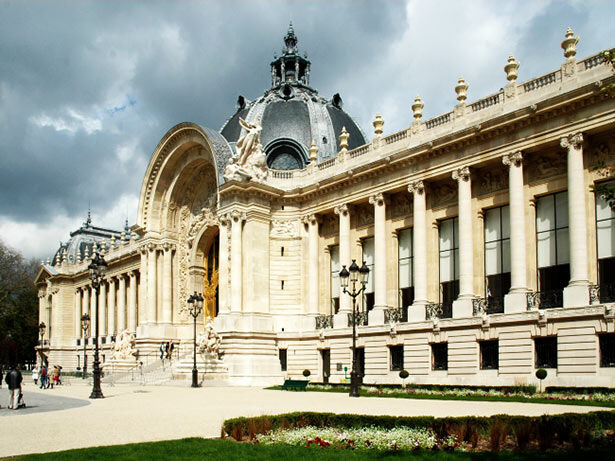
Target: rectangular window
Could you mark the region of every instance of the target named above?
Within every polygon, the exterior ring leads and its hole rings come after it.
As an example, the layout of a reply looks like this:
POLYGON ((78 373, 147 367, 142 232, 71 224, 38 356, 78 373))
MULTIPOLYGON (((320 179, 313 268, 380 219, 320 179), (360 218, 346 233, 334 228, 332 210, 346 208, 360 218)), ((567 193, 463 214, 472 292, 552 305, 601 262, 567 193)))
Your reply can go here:
POLYGON ((499 368, 499 344, 498 340, 491 340, 487 341, 479 341, 480 355, 480 368, 484 370, 497 369, 499 368))
POLYGON ((339 278, 339 273, 341 269, 339 262, 339 245, 334 245, 329 248, 330 258, 330 266, 331 275, 330 279, 331 287, 331 314, 337 314, 339 310, 340 283, 339 278))
POLYGON ((287 371, 287 349, 279 349, 279 358, 281 369, 281 371, 287 371))
MULTIPOLYGON (((362 299, 362 308, 363 312, 373 309, 374 305, 374 259, 375 249, 374 245, 375 243, 373 237, 362 240, 362 259, 366 264, 370 271, 370 275, 368 279, 362 299)), ((362 261, 357 261, 358 266, 362 266, 362 261)))
POLYGON ((403 345, 396 345, 394 346, 389 346, 390 354, 390 371, 400 371, 404 369, 404 354, 403 345))
POLYGON ((485 295, 488 305, 488 310, 490 313, 503 312, 504 303, 504 296, 510 289, 511 282, 510 265, 510 218, 509 205, 491 209, 485 211, 485 246, 484 250, 485 256, 485 295))
POLYGON ((448 370, 448 343, 431 343, 432 355, 432 370, 448 370))
POLYGON ((403 229, 398 232, 398 278, 399 288, 398 307, 407 307, 413 303, 414 299, 413 274, 413 231, 410 227, 409 229, 403 229))
MULTIPOLYGON (((598 278, 600 286, 600 298, 601 302, 615 302, 615 212, 606 199, 597 193, 596 196, 596 232, 598 263, 598 278)), ((600 183, 599 187, 603 187, 612 190, 615 186, 615 181, 609 181, 604 183, 600 183)))
MULTIPOLYGON (((538 280, 539 291, 544 292, 556 291, 560 293, 570 280, 569 265, 569 241, 568 218, 568 203, 567 192, 562 192, 537 198, 536 203, 536 225, 538 280)), ((561 306, 561 300, 553 298, 554 305, 547 307, 561 306)))
POLYGON ((452 317, 452 304, 459 294, 459 229, 458 218, 455 217, 440 221, 439 226, 439 250, 440 284, 440 300, 442 304, 443 312, 443 317, 452 317))
POLYGON ((615 367, 615 333, 609 333, 607 334, 599 334, 600 359, 600 367, 615 367))
POLYGON ((551 337, 538 337, 534 339, 535 347, 535 368, 557 368, 557 339, 556 335, 551 337))

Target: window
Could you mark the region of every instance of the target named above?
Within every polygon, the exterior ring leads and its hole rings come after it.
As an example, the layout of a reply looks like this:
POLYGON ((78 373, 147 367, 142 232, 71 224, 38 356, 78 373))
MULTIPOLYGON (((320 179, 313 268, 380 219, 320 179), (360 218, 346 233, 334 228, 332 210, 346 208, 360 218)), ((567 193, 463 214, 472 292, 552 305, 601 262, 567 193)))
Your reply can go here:
POLYGON ((607 334, 599 334, 600 359, 600 367, 615 367, 615 333, 609 333, 607 334))
POLYGON ((448 370, 448 343, 431 343, 432 353, 432 370, 448 370))
POLYGON ((537 199, 536 204, 537 261, 538 273, 538 284, 540 292, 550 292, 554 291, 558 293, 546 307, 552 307, 561 306, 561 292, 568 283, 570 278, 569 267, 569 241, 568 218, 568 205, 567 192, 562 192, 541 197, 537 199))
POLYGON ((504 296, 510 289, 511 284, 510 263, 510 217, 509 206, 505 206, 486 210, 485 213, 485 246, 484 250, 485 256, 485 295, 488 305, 489 313, 504 312, 504 296))
POLYGON ((535 368, 557 368, 557 337, 552 337, 534 338, 535 346, 535 368))
POLYGON ((287 371, 287 349, 279 349, 279 358, 281 369, 281 371, 287 371))
POLYGON ((491 340, 487 341, 483 341, 479 342, 480 354, 480 368, 484 370, 497 369, 499 368, 499 344, 498 340, 491 340))
MULTIPOLYGON (((600 287, 600 300, 603 302, 611 302, 615 301, 615 212, 603 197, 596 195, 596 232, 598 263, 598 276, 600 287)), ((610 181, 606 183, 601 183, 601 186, 611 187, 615 187, 615 181, 610 181)))
MULTIPOLYGON (((373 237, 362 240, 362 258, 371 272, 362 297, 362 311, 365 312, 373 309, 374 305, 374 250, 374 239, 373 237)), ((363 264, 361 260, 356 263, 360 266, 363 264)))
POLYGON ((411 228, 400 230, 398 234, 398 272, 399 292, 398 307, 408 307, 413 303, 414 299, 413 274, 413 232, 411 228))
POLYGON ((404 354, 403 345, 396 345, 394 346, 389 346, 390 354, 390 371, 400 371, 404 369, 404 354))
POLYGON ((337 314, 339 310, 340 283, 339 278, 339 273, 341 269, 339 262, 339 245, 329 247, 330 253, 330 264, 331 276, 330 280, 331 286, 331 314, 337 314))
POLYGON ((284 254, 284 246, 282 246, 281 249, 281 255, 283 258, 284 254))
POLYGON ((459 232, 458 217, 452 218, 440 221, 439 226, 439 254, 440 276, 440 300, 442 304, 443 312, 443 317, 448 318, 452 317, 452 304, 459 294, 459 243, 458 238, 459 232))

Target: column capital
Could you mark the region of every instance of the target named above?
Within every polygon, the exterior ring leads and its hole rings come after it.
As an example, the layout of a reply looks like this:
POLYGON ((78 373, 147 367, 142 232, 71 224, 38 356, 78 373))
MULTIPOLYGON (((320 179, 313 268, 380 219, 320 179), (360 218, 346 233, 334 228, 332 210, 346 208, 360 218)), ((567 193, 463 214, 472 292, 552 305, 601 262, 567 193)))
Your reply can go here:
POLYGON ((568 149, 571 147, 574 149, 578 149, 582 146, 583 140, 583 133, 577 132, 578 133, 573 133, 563 137, 560 140, 560 144, 562 148, 568 149))
POLYGON ((230 216, 233 222, 242 222, 246 220, 246 213, 238 210, 233 210, 230 212, 230 216))
POLYGON ((315 214, 311 214, 303 216, 302 221, 304 224, 309 225, 316 225, 320 223, 321 219, 319 215, 315 214))
POLYGON ((132 270, 128 272, 129 277, 131 278, 135 278, 137 275, 138 270, 134 269, 136 270, 132 270))
POLYGON ((157 250, 158 249, 158 245, 155 244, 150 242, 150 243, 147 244, 147 249, 149 252, 153 252, 157 250))
POLYGON ((381 206, 385 204, 385 198, 383 194, 384 193, 378 193, 371 195, 369 198, 369 203, 374 205, 377 206, 381 206))
POLYGON ((507 154, 502 157, 502 162, 505 166, 509 166, 509 167, 513 166, 518 167, 522 165, 523 155, 521 151, 517 151, 507 154))
POLYGON ((219 223, 223 226, 229 226, 231 221, 231 217, 230 217, 229 213, 222 213, 218 215, 218 217, 219 223))
POLYGON ((176 249, 176 245, 172 243, 168 242, 165 242, 162 246, 165 252, 168 251, 173 251, 176 249))
POLYGON ((416 194, 415 193, 420 195, 424 194, 424 190, 425 188, 424 183, 422 180, 418 180, 413 182, 408 185, 408 192, 412 194, 416 194))
POLYGON ((349 214, 349 205, 345 203, 334 207, 334 213, 337 215, 345 215, 349 214))
POLYGON ((466 182, 470 180, 470 171, 469 167, 465 166, 467 167, 463 167, 453 170, 452 173, 452 178, 457 181, 462 180, 466 182))

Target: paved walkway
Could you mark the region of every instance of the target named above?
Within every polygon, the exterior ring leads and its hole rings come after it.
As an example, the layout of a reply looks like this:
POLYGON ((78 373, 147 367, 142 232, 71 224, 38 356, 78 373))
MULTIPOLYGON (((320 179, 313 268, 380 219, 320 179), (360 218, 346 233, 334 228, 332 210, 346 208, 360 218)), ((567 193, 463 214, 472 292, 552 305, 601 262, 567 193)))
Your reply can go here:
POLYGON ((455 416, 468 415, 485 416, 502 413, 524 415, 536 415, 569 412, 585 413, 599 409, 594 407, 517 403, 445 401, 383 398, 350 398, 346 394, 305 392, 276 391, 244 387, 208 387, 195 389, 175 386, 146 386, 119 385, 103 388, 105 399, 88 400, 91 388, 81 383, 41 391, 29 383, 24 390, 26 404, 34 404, 31 409, 12 411, 7 409, 8 390, 0 389, 0 457, 22 454, 55 451, 94 446, 174 439, 194 436, 201 437, 219 437, 222 422, 231 417, 282 413, 302 410, 328 412, 366 414, 455 416))

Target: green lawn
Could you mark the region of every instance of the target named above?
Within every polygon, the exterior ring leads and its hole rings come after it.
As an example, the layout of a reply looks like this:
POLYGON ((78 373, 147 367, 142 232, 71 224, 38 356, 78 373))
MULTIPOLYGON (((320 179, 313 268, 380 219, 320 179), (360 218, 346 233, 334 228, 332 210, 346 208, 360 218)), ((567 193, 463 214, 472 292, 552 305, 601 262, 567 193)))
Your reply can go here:
POLYGON ((582 456, 597 459, 608 459, 609 455, 606 451, 589 451, 564 453, 534 452, 479 453, 411 452, 340 451, 318 448, 298 448, 287 446, 263 446, 224 440, 214 440, 195 438, 188 438, 179 440, 92 448, 24 456, 13 459, 50 461, 55 460, 67 461, 84 459, 105 461, 114 460, 155 460, 159 459, 184 460, 268 460, 284 461, 367 460, 397 460, 404 459, 437 461, 442 460, 504 460, 508 461, 523 460, 551 460, 555 454, 559 461, 577 461, 582 456))
MULTIPOLYGON (((378 394, 373 392, 369 392, 362 388, 360 392, 361 397, 403 398, 416 399, 447 400, 484 401, 518 402, 529 403, 553 404, 591 406, 615 408, 615 402, 583 400, 564 400, 530 396, 526 397, 518 396, 500 396, 478 395, 431 394, 423 393, 418 392, 414 393, 399 392, 378 394)), ((306 391, 315 392, 325 392, 348 393, 350 388, 341 387, 337 387, 329 389, 324 389, 316 387, 307 386, 306 391)), ((266 389, 275 390, 283 390, 282 386, 273 386, 266 389)))

